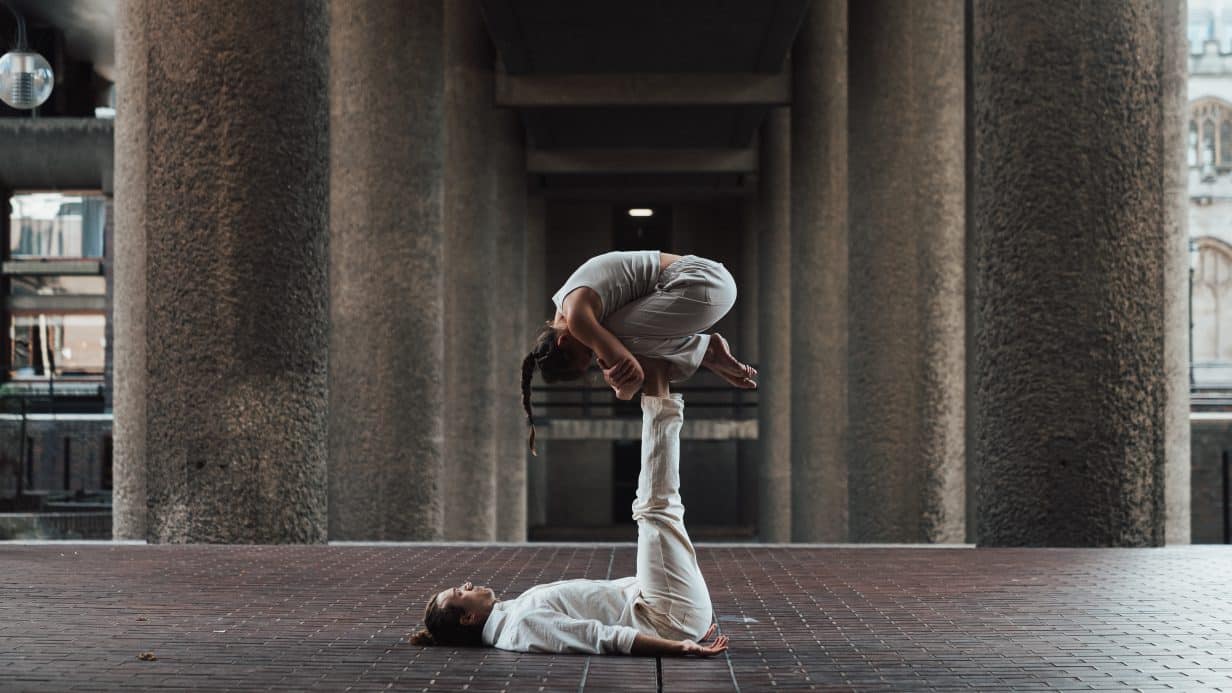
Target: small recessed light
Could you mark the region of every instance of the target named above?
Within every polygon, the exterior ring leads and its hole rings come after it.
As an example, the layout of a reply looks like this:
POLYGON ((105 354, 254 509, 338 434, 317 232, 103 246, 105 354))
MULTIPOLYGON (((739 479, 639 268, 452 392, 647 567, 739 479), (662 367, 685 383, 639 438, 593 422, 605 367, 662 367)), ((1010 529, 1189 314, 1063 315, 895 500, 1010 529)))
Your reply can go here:
POLYGON ((634 217, 649 217, 653 215, 653 210, 646 208, 632 208, 628 210, 629 216, 634 217))

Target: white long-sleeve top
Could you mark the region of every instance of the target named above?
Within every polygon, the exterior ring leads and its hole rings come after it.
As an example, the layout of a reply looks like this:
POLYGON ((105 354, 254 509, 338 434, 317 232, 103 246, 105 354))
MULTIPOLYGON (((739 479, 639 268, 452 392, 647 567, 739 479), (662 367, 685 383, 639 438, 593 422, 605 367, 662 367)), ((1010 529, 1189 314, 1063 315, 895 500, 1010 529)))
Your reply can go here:
POLYGON ((641 590, 634 576, 615 580, 596 580, 578 579, 561 581, 535 586, 513 600, 496 602, 483 628, 482 637, 485 644, 501 649, 521 652, 602 654, 607 653, 630 654, 637 633, 656 635, 658 630, 648 621, 646 605, 640 601, 641 590))

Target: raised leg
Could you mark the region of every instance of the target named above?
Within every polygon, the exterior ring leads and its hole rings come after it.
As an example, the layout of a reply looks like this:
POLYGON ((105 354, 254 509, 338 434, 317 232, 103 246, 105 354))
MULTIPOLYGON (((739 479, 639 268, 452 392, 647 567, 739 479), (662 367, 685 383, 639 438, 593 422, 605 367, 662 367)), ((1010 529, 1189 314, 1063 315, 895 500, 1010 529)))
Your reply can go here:
MULTIPOLYGON (((664 637, 681 636, 692 639, 700 637, 711 623, 712 609, 707 586, 699 568, 695 551, 684 525, 684 510, 679 493, 679 435, 683 420, 684 403, 679 395, 658 397, 647 394, 643 396, 642 464, 637 493, 632 510, 639 529, 637 571, 644 607, 651 611, 664 637)), ((666 374, 656 371, 655 382, 647 378, 647 392, 666 392, 666 374)))

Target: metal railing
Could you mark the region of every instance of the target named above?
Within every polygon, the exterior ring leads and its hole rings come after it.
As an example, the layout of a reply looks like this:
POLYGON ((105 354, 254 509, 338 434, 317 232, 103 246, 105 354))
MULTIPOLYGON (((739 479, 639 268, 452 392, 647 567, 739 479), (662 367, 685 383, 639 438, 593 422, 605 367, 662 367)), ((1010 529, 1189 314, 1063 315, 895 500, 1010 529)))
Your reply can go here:
MULTIPOLYGON (((580 382, 531 386, 535 423, 554 419, 603 417, 612 418, 638 418, 642 415, 637 396, 628 401, 619 400, 609 386, 603 381, 601 369, 592 368, 580 382)), ((736 388, 711 373, 700 373, 688 384, 671 386, 672 393, 682 394, 695 418, 724 418, 747 419, 757 417, 758 391, 736 388)))

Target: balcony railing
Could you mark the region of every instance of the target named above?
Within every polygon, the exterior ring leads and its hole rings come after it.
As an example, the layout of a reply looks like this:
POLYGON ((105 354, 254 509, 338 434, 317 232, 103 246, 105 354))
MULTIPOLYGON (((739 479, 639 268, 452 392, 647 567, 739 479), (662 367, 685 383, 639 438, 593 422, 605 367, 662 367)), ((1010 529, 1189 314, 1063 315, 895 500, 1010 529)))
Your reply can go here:
MULTIPOLYGON (((586 419, 601 418, 636 419, 642 416, 637 396, 629 401, 620 401, 604 381, 600 370, 593 367, 581 381, 532 386, 532 403, 536 424, 562 419, 586 419)), ((758 391, 737 389, 710 372, 699 372, 687 384, 670 386, 671 392, 683 395, 689 410, 689 419, 753 419, 757 417, 758 391)))

